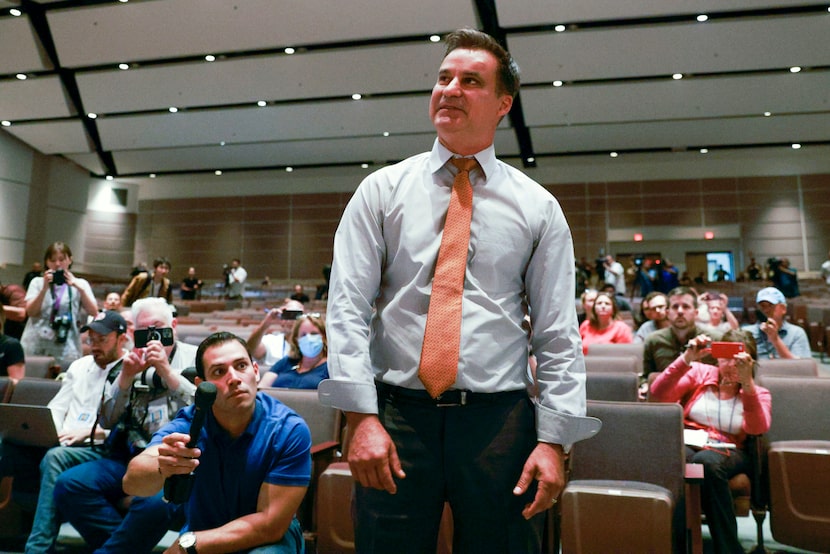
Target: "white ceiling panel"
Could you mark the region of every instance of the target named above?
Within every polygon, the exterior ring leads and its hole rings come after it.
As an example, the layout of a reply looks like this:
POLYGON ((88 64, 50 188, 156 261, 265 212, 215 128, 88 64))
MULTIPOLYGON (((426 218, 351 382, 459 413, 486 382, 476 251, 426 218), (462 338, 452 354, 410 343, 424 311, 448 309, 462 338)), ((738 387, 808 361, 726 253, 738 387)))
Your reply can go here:
POLYGON ((98 113, 161 109, 176 105, 192 107, 273 100, 348 97, 355 93, 369 94, 431 90, 443 50, 441 44, 424 42, 410 45, 363 48, 289 56, 261 57, 210 63, 206 62, 123 71, 81 73, 77 78, 86 109, 98 113), (402 64, 406 66, 406 71, 401 71, 402 64))
POLYGON ((42 53, 39 42, 35 37, 28 18, 24 17, 0 18, 0 52, 5 53, 0 58, 0 74, 12 74, 51 69, 52 65, 48 62, 48 58, 42 53))
POLYGON ((703 73, 758 70, 796 66, 826 66, 830 60, 830 18, 826 13, 821 15, 781 18, 773 20, 730 21, 668 25, 619 29, 596 29, 577 32, 526 34, 510 36, 508 42, 511 52, 521 68, 523 81, 527 83, 537 82, 623 78, 664 75, 676 73, 703 73))
POLYGON ((700 13, 763 9, 790 6, 803 6, 815 3, 803 0, 699 0, 692 2, 685 0, 616 0, 612 1, 590 0, 497 0, 496 5, 500 24, 505 27, 533 26, 538 25, 587 21, 606 21, 616 19, 634 19, 685 14, 695 15, 700 13))
POLYGON ((66 154, 63 156, 81 167, 96 175, 104 175, 107 173, 107 169, 103 165, 98 155, 96 154, 66 154))
POLYGON ((811 73, 692 79, 588 85, 527 89, 521 93, 526 118, 535 126, 587 123, 689 119, 757 115, 769 111, 775 114, 799 112, 830 112, 830 71, 811 73))
POLYGON ((28 79, 24 81, 14 80, 0 81, 0 119, 7 120, 54 118, 76 115, 71 111, 59 78, 54 76, 47 76, 28 79))
POLYGON ((462 26, 476 26, 477 22, 471 1, 421 0, 415 3, 408 0, 304 0, 300 2, 278 2, 270 0, 157 0, 152 2, 134 2, 49 12, 49 22, 64 66, 73 67, 224 52, 235 52, 278 47, 361 40, 376 38, 438 33, 462 26))
POLYGON ((754 118, 720 119, 709 121, 684 121, 583 125, 538 128, 530 129, 536 152, 556 153, 642 149, 700 147, 711 147, 719 144, 738 145, 752 145, 761 141, 769 143, 783 143, 817 141, 824 141, 830 128, 830 114, 815 115, 798 115, 769 118, 760 117, 754 118))
POLYGON ((380 136, 385 132, 396 134, 417 132, 428 133, 433 130, 428 115, 428 97, 424 95, 414 96, 328 102, 324 103, 280 105, 239 109, 198 111, 169 114, 106 117, 99 119, 98 126, 104 147, 109 150, 207 145, 215 145, 222 141, 236 143, 278 141, 363 136, 380 136))
POLYGON ((9 127, 7 131, 45 154, 76 153, 86 153, 94 151, 94 147, 90 144, 82 123, 76 120, 65 120, 49 122, 22 124, 9 127))

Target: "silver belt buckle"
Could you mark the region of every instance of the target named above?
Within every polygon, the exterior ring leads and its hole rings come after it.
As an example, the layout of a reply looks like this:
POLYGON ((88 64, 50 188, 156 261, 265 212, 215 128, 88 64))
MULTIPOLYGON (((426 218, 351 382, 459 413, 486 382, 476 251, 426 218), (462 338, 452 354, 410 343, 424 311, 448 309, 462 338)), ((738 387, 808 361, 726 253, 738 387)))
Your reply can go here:
POLYGON ((446 402, 442 402, 441 399, 443 395, 439 395, 436 399, 436 407, 444 407, 465 406, 467 402, 467 391, 461 390, 459 393, 459 397, 458 401, 446 402))

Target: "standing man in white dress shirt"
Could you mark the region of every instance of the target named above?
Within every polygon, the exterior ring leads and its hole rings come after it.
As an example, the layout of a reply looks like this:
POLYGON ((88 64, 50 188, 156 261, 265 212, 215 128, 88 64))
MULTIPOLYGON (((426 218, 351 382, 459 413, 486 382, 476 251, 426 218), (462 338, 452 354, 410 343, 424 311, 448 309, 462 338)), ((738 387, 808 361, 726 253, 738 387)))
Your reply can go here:
POLYGON ((570 231, 558 203, 543 187, 496 158, 493 143, 497 125, 510 110, 519 85, 518 69, 508 54, 491 36, 467 28, 450 34, 428 111, 439 136, 431 150, 371 174, 360 186, 345 211, 336 235, 327 314, 331 379, 320 384, 320 401, 347 411, 349 442, 348 460, 357 485, 356 546, 359 552, 434 551, 444 502, 448 500, 453 510, 455 546, 458 552, 531 552, 540 550, 543 514, 555 501, 564 486, 563 462, 569 445, 598 431, 599 422, 585 417, 584 366, 574 304, 574 258, 570 231), (428 393, 421 352, 433 288, 433 278, 450 198, 458 194, 457 157, 475 158, 477 165, 468 171, 472 190, 470 236, 463 282, 461 332, 455 383, 439 394, 428 393), (528 337, 522 326, 525 302, 534 328, 531 347, 538 360, 539 403, 535 405, 527 395, 528 337))

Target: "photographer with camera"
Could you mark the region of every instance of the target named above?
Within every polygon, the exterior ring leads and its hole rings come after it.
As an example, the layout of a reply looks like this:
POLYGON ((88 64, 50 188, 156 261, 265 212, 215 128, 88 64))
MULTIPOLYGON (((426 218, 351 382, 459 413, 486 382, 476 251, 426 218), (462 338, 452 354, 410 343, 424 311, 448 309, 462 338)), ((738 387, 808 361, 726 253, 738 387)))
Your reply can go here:
POLYGON ((64 369, 71 363, 83 356, 79 326, 86 321, 86 317, 82 317, 82 311, 94 317, 98 314, 98 305, 88 281, 74 275, 70 270, 72 263, 72 254, 69 246, 61 242, 55 242, 46 249, 44 260, 47 269, 42 277, 33 277, 26 294, 26 312, 29 318, 21 338, 21 343, 27 356, 35 356, 40 355, 53 356, 64 369))
POLYGON ((291 346, 285 338, 293 327, 295 320, 304 313, 304 305, 296 300, 286 300, 283 306, 268 310, 264 318, 251 334, 247 341, 248 350, 253 360, 265 368, 269 368, 289 354, 291 346), (272 326, 277 326, 272 332, 272 326))
POLYGON ((154 433, 173 418, 180 409, 192 403, 196 387, 181 372, 195 364, 196 346, 176 341, 176 322, 167 303, 162 298, 145 298, 135 302, 132 307, 135 323, 135 347, 124 359, 123 368, 109 394, 105 397, 101 412, 101 424, 112 429, 106 455, 102 458, 73 468, 60 476, 55 488, 55 502, 62 517, 72 523, 88 544, 99 552, 149 552, 162 537, 172 522, 172 514, 159 495, 149 498, 133 499, 126 518, 118 511, 127 496, 121 489, 121 481, 130 459, 142 451, 154 433))
POLYGON ((153 271, 141 271, 134 276, 121 296, 122 305, 125 307, 131 307, 136 300, 148 297, 159 297, 164 299, 168 304, 172 304, 172 290, 170 279, 166 276, 169 274, 171 267, 170 261, 164 257, 157 257, 153 263, 153 271))

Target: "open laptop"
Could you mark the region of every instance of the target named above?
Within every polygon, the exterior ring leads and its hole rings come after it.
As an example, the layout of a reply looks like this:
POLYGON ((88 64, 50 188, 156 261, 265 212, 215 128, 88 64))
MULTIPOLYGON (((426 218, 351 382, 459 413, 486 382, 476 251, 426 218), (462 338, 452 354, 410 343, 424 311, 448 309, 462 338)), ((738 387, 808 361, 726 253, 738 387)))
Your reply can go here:
POLYGON ((48 448, 59 445, 58 438, 51 411, 47 406, 14 404, 0 404, 0 435, 6 441, 29 446, 35 446, 48 448))

